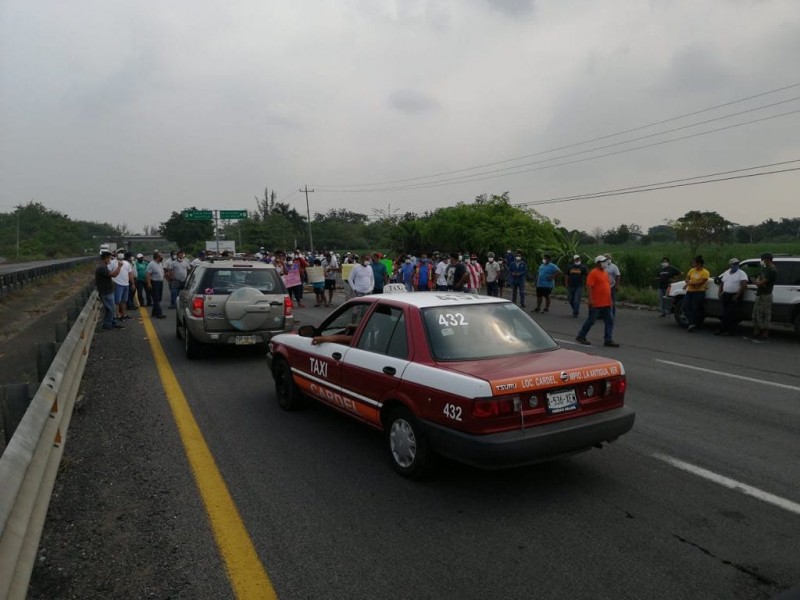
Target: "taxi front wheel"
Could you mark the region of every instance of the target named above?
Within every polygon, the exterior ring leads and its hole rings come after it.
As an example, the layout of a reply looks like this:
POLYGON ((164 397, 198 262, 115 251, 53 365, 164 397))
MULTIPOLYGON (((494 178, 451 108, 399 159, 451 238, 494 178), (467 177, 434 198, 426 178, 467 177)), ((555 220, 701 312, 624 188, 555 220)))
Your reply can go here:
POLYGON ((391 412, 386 424, 386 440, 393 469, 401 475, 410 479, 418 479, 429 473, 433 467, 434 456, 418 423, 411 411, 404 407, 398 407, 391 412))
POLYGON ((301 408, 302 399, 301 394, 294 384, 291 369, 286 361, 279 357, 275 362, 273 371, 274 375, 276 397, 279 405, 283 409, 289 411, 294 411, 301 408))

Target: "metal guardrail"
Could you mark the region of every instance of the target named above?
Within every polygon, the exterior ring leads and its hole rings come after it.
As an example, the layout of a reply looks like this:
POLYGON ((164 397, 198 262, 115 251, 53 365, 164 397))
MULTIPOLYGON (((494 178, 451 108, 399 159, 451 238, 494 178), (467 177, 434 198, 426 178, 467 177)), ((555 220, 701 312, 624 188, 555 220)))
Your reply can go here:
POLYGON ((75 266, 98 260, 96 256, 65 259, 57 259, 50 261, 39 261, 35 263, 22 263, 18 265, 4 265, 0 270, 0 296, 22 289, 26 285, 38 279, 52 275, 59 272, 71 269, 75 266))
POLYGON ((97 292, 93 292, 60 348, 14 434, 0 459, 0 586, 0 598, 11 600, 25 599, 58 468, 62 455, 67 432, 97 322, 102 309, 97 292))

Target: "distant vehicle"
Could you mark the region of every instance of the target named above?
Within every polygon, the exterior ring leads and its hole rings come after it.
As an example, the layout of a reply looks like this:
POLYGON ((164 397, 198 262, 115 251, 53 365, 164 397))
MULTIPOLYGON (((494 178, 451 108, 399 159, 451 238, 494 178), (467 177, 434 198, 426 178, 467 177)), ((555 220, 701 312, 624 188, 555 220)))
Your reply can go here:
POLYGON ((285 286, 274 266, 259 262, 236 259, 214 259, 199 262, 191 271, 178 297, 176 315, 176 337, 183 339, 185 355, 190 359, 197 358, 202 352, 204 344, 220 344, 260 346, 266 352, 267 344, 273 335, 291 330, 293 326, 293 307, 285 286))
MULTIPOLYGON (((800 257, 775 255, 772 260, 777 270, 777 279, 773 289, 772 322, 792 325, 796 333, 800 334, 800 257)), ((738 305, 737 321, 751 321, 756 294, 756 286, 752 283, 761 270, 760 259, 752 258, 740 262, 740 267, 748 276, 749 284, 742 300, 738 305)), ((706 317, 715 318, 722 318, 722 304, 718 294, 718 287, 713 278, 708 282, 703 308, 703 312, 698 321, 699 326, 706 317)), ((685 293, 685 281, 679 281, 670 285, 666 294, 672 300, 672 309, 676 323, 684 328, 688 326, 688 322, 683 312, 683 304, 685 293)))
POLYGON ((317 326, 302 326, 297 332, 273 336, 267 358, 274 379, 278 404, 285 410, 300 409, 307 396, 383 432, 390 461, 396 472, 411 479, 425 475, 437 453, 482 468, 500 468, 533 463, 582 452, 617 439, 632 428, 636 414, 623 404, 627 381, 622 363, 614 359, 561 348, 526 312, 507 300, 469 294, 429 292, 374 295, 350 299, 317 326), (334 336, 315 344, 314 336, 334 336))
POLYGON ((215 240, 205 241, 205 248, 206 252, 212 252, 220 254, 225 251, 227 251, 232 255, 236 255, 236 246, 234 240, 219 240, 218 242, 215 240))
POLYGON ((115 253, 117 249, 117 244, 113 242, 107 242, 100 245, 100 252, 104 252, 105 251, 113 253, 115 253))

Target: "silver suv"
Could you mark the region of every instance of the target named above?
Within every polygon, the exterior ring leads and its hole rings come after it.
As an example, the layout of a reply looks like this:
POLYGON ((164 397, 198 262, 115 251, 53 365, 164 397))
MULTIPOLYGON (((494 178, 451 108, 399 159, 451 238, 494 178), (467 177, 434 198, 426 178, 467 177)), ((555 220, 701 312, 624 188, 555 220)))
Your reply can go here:
MULTIPOLYGON (((800 335, 800 256, 774 255, 773 262, 777 270, 777 278, 773 290, 772 323, 791 324, 795 331, 800 335)), ((761 270, 759 258, 753 258, 741 261, 740 267, 748 276, 750 282, 742 300, 738 305, 737 321, 751 321, 757 286, 751 284, 761 270)), ((685 292, 685 283, 681 281, 672 284, 669 288, 667 294, 671 299, 675 320, 681 327, 687 327, 688 323, 683 313, 683 303, 685 292)), ((701 324, 704 317, 722 318, 722 305, 718 295, 718 287, 713 280, 709 281, 703 308, 703 314, 699 321, 701 324)))
POLYGON ((283 282, 273 266, 265 263, 235 258, 229 259, 202 261, 193 268, 179 294, 176 313, 176 336, 183 340, 186 357, 191 359, 199 357, 203 344, 257 345, 264 349, 272 336, 293 329, 293 306, 283 282))

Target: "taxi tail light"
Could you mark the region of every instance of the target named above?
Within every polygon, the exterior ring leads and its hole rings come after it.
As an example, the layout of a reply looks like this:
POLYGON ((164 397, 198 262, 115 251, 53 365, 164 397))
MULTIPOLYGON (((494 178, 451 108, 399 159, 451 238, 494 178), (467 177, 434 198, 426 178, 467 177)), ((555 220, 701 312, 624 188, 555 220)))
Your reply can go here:
POLYGON ((204 317, 204 296, 194 296, 192 299, 191 308, 191 312, 192 316, 200 318, 204 317))
POLYGON ((284 318, 293 318, 293 304, 290 296, 286 295, 284 298, 284 318))
POLYGON ((627 385, 625 376, 605 380, 604 396, 615 395, 621 395, 625 393, 627 385))
POLYGON ((488 398, 478 398, 472 404, 472 416, 477 419, 499 417, 509 415, 519 411, 521 406, 521 401, 519 395, 503 396, 488 398))

